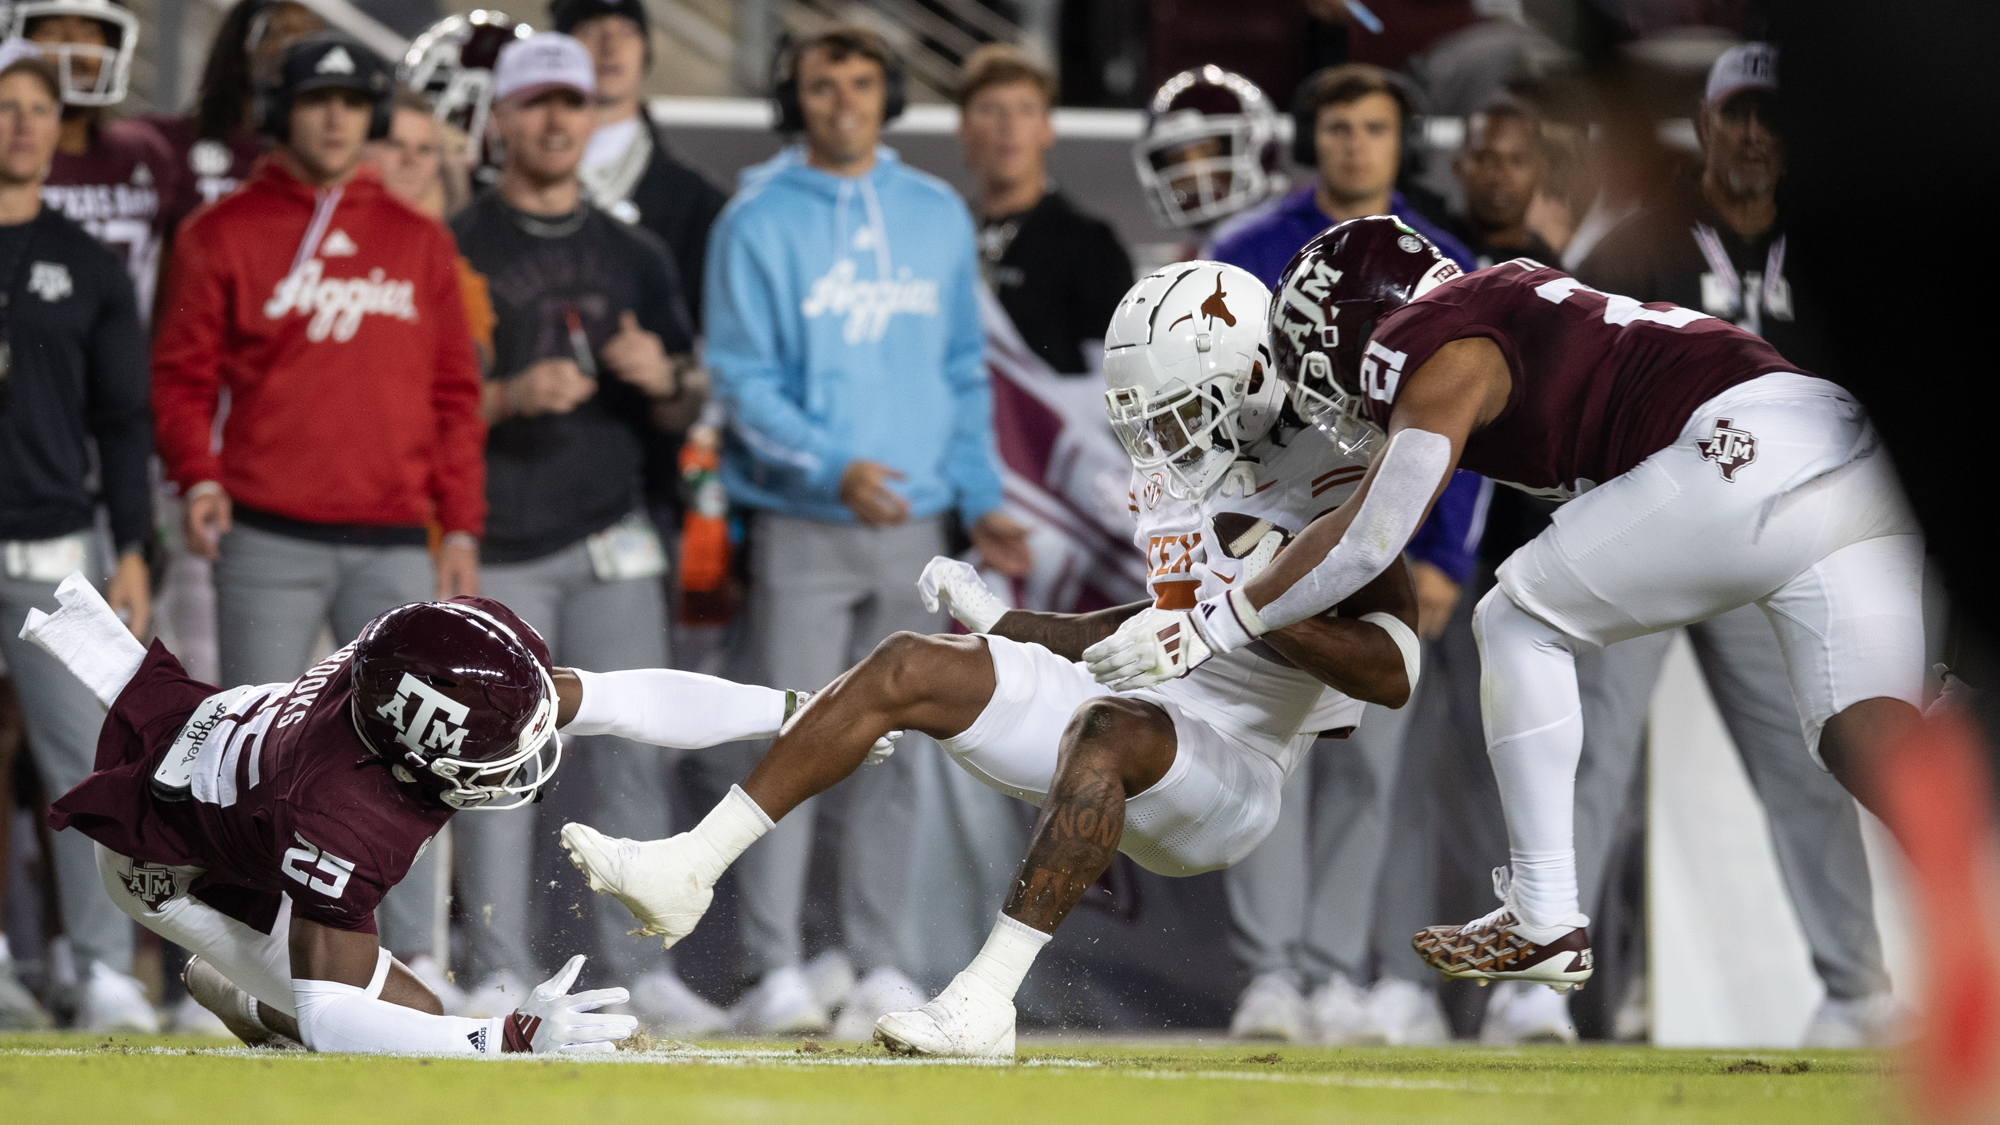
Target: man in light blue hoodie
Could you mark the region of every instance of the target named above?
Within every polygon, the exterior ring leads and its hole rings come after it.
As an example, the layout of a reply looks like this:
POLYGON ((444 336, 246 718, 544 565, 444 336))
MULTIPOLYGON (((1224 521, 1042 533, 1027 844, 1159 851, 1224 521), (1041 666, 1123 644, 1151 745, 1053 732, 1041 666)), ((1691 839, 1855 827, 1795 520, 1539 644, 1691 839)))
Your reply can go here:
MULTIPOLYGON (((776 92, 784 130, 805 140, 749 171, 711 233, 706 271, 706 359, 729 417, 722 477, 733 500, 757 509, 752 536, 752 622, 765 681, 794 688, 822 687, 894 630, 939 631, 943 621, 922 608, 914 582, 931 557, 944 552, 943 518, 954 510, 987 563, 1010 575, 1030 568, 1025 529, 1001 512, 1001 484, 983 350, 973 226, 962 200, 943 182, 905 166, 878 138, 903 101, 901 66, 873 32, 843 27, 801 41, 776 92)), ((832 1030, 838 1038, 868 1039, 876 1017, 926 998, 899 968, 896 942, 910 842, 913 736, 900 756, 854 777, 840 857, 841 920, 847 952, 861 976, 832 1030)), ((793 815, 739 863, 748 975, 759 979, 737 1009, 738 1030, 763 1034, 825 1030, 829 1022, 800 969, 800 925, 814 817, 793 815)))

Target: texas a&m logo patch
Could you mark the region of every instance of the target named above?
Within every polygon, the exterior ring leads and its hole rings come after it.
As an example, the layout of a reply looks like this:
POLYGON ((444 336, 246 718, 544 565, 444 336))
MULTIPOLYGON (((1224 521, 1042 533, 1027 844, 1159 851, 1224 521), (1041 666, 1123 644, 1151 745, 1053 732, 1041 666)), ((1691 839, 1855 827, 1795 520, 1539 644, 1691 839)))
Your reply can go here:
POLYGON ((134 898, 144 903, 149 913, 157 913, 162 905, 177 895, 177 882, 174 871, 159 865, 134 862, 129 874, 120 871, 119 877, 127 892, 134 898))
POLYGON ((1711 437, 1695 441, 1702 458, 1716 463, 1724 479, 1733 483, 1735 471, 1756 460, 1757 443, 1754 435, 1745 430, 1733 428, 1731 418, 1718 418, 1711 437))

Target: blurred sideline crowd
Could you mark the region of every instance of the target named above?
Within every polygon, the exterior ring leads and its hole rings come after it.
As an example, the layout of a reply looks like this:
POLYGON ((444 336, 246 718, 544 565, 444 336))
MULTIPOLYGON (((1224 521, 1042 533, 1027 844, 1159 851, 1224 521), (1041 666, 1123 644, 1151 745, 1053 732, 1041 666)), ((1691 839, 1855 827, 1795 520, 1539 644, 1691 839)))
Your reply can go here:
MULTIPOLYGON (((907 97, 902 63, 873 31, 834 27, 786 47, 773 91, 790 145, 725 190, 680 161, 639 95, 654 52, 640 0, 553 0, 542 32, 487 12, 447 18, 390 61, 289 0, 240 0, 224 20, 187 114, 119 117, 139 21, 111 0, 37 0, 11 5, 0 60, 0 773, 9 830, 0 837, 0 1026, 216 1030, 176 986, 178 958, 106 900, 87 838, 46 832, 39 810, 90 772, 102 708, 54 660, 16 636, 71 571, 90 573, 137 636, 165 638, 196 676, 224 685, 289 681, 392 605, 474 591, 506 603, 549 639, 556 662, 599 671, 677 665, 786 688, 820 688, 894 630, 942 631, 913 582, 933 554, 972 556, 1010 602, 1066 611, 1097 608, 1116 576, 1086 587, 1008 482, 1029 472, 1020 410, 995 408, 996 355, 1017 353, 1072 427, 1102 426, 1101 337, 1135 270, 1111 225, 1077 208, 1048 177, 1057 77, 1016 48, 989 45, 965 60, 958 135, 977 192, 967 199, 879 143, 907 97)), ((1461 472, 1410 551, 1427 653, 1418 696, 1319 746, 1290 782, 1279 827, 1245 863, 1176 888, 1120 859, 1085 903, 1122 943, 1046 975, 1021 1004, 1029 1023, 1228 1025, 1246 1039, 1399 1044, 1643 1038, 1648 1028, 1643 874, 1645 721, 1671 637, 1627 641, 1581 657, 1586 732, 1576 817, 1583 897, 1601 957, 1592 991, 1438 986, 1406 941, 1435 918, 1482 913, 1508 842, 1481 734, 1470 613, 1501 559, 1547 524, 1553 506, 1461 472)), ((1133 160, 1143 196, 1189 257, 1224 260, 1273 285, 1294 251, 1334 221, 1392 213, 1469 270, 1523 256, 1568 270, 1593 287, 1733 319, 1812 371, 1812 320, 1787 283, 1777 51, 1756 41, 1721 50, 1699 83, 1691 148, 1664 143, 1613 90, 1588 99, 1561 75, 1560 48, 1511 13, 1387 38, 1314 38, 1287 73, 1194 56, 1156 89, 1133 160), (1463 121, 1456 153, 1425 165, 1425 114, 1463 121)), ((1025 811, 975 786, 938 790, 916 735, 896 755, 787 819, 738 864, 709 939, 663 953, 555 859, 553 829, 572 813, 619 837, 665 837, 749 769, 750 747, 675 753, 597 737, 545 807, 456 818, 379 911, 381 940, 463 1015, 505 1014, 550 968, 554 936, 596 947, 593 970, 632 988, 634 1012, 655 1032, 868 1036, 877 1016, 924 1000, 937 983, 909 917, 965 918, 960 943, 976 942, 1012 871, 940 870, 920 805, 946 798, 963 831, 1026 833, 1025 811), (970 901, 957 911, 930 900, 943 884, 970 901)), ((1855 804, 1806 754, 1773 630, 1749 607, 1689 630, 1699 664, 1772 826, 1774 851, 1825 993, 1807 1042, 1857 1046, 1897 1035, 1855 804)), ((1305 3, 1312 19, 1344 25, 1350 8, 1305 3)))

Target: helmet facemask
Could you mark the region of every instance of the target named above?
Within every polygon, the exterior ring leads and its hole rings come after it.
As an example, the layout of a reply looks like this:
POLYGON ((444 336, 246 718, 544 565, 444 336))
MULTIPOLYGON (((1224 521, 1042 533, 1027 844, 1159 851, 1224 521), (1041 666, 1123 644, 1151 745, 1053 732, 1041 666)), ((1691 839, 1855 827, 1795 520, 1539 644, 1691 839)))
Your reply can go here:
POLYGON ((1106 391, 1107 411, 1112 427, 1138 471, 1162 471, 1168 493, 1181 500, 1198 499, 1216 485, 1241 451, 1234 421, 1239 405, 1217 387, 1217 382, 1235 380, 1238 376, 1226 375, 1212 378, 1193 388, 1171 383, 1162 395, 1150 396, 1142 387, 1121 387, 1106 391))
POLYGON ((1361 398, 1345 390, 1334 377, 1332 362, 1324 352, 1312 351, 1302 356, 1299 375, 1289 386, 1294 409, 1300 417, 1328 436, 1344 455, 1358 459, 1371 458, 1381 442, 1383 432, 1364 415, 1361 398))

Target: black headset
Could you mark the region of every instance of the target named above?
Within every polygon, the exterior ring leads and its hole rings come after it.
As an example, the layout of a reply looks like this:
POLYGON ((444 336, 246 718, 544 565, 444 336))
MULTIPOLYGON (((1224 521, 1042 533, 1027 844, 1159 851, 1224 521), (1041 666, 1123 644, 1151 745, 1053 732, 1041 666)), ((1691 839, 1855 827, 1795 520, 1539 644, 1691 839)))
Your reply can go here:
MULTIPOLYGON (((357 39, 337 31, 322 31, 302 38, 286 47, 275 81, 258 88, 255 115, 260 131, 281 144, 289 140, 290 117, 298 87, 310 75, 295 72, 308 69, 336 47, 344 49, 354 65, 353 82, 339 84, 373 97, 367 139, 376 140, 388 136, 394 111, 395 83, 389 69, 382 59, 357 39)), ((335 84, 329 83, 313 89, 325 88, 335 84)))
MULTIPOLYGON (((1392 88, 1392 95, 1399 104, 1401 129, 1399 136, 1399 173, 1408 171, 1418 158, 1423 140, 1424 101, 1421 93, 1410 80, 1395 72, 1379 69, 1379 74, 1392 88)), ((1313 73, 1300 83, 1294 95, 1291 115, 1294 123, 1291 154, 1294 163, 1307 168, 1317 167, 1317 155, 1314 137, 1318 107, 1309 104, 1318 79, 1335 67, 1328 67, 1313 73)))
MULTIPOLYGON (((797 69, 801 49, 810 49, 823 43, 825 37, 813 37, 800 44, 792 42, 788 36, 780 39, 774 59, 772 95, 777 111, 776 132, 795 134, 805 131, 805 122, 799 98, 797 69)), ((907 71, 903 62, 883 43, 883 51, 887 61, 883 63, 885 93, 883 123, 885 127, 903 113, 907 105, 907 71)))

